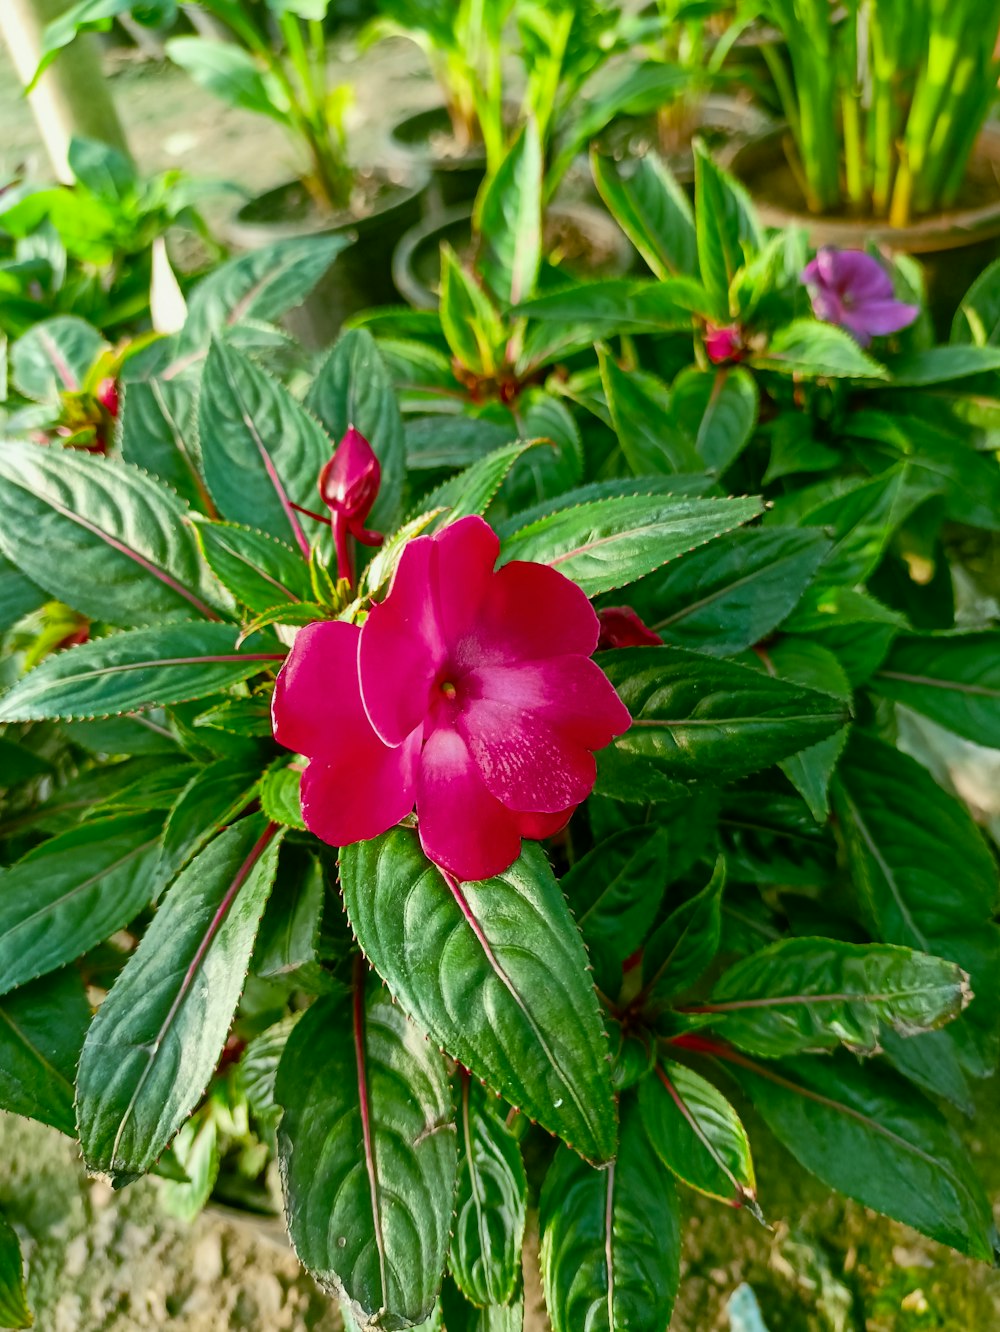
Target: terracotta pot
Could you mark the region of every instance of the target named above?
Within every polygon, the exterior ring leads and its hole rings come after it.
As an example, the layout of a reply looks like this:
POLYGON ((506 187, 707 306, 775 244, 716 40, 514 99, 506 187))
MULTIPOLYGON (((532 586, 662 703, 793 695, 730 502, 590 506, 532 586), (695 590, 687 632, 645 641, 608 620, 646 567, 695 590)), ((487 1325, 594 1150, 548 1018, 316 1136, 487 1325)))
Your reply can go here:
MULTIPOLYGON (((402 237, 393 257, 393 279, 400 294, 416 309, 437 308, 441 242, 448 241, 459 255, 471 245, 471 208, 467 205, 453 208, 414 227, 402 237)), ((590 265, 582 255, 579 260, 567 258, 562 266, 572 277, 618 277, 627 273, 635 261, 635 251, 617 225, 603 209, 581 202, 551 204, 546 213, 546 239, 558 246, 560 229, 572 230, 603 253, 602 263, 590 265)))
POLYGON ((486 170, 486 156, 483 144, 473 144, 463 152, 449 151, 454 145, 451 124, 446 108, 437 106, 408 115, 391 126, 389 132, 389 142, 395 153, 415 162, 419 169, 428 173, 430 182, 426 198, 429 213, 474 200, 486 170))
POLYGON ((310 349, 327 345, 336 335, 345 319, 360 310, 397 301, 398 295, 392 281, 392 254, 399 237, 421 217, 428 178, 426 173, 411 166, 393 178, 386 173, 378 173, 382 186, 370 211, 361 218, 345 214, 325 216, 314 206, 301 182, 287 182, 244 204, 228 227, 229 237, 236 249, 251 250, 286 239, 323 234, 352 234, 355 240, 338 257, 304 304, 290 314, 284 321, 290 332, 310 349))
POLYGON ((974 203, 918 219, 905 227, 894 227, 882 219, 815 215, 808 212, 787 160, 787 130, 781 127, 740 146, 724 159, 732 172, 748 187, 761 221, 770 228, 800 227, 807 232, 811 245, 859 249, 871 243, 888 252, 916 256, 925 268, 929 307, 940 334, 945 335, 959 301, 975 277, 1000 254, 1000 126, 989 125, 983 130, 970 161, 968 195, 978 195, 974 203))

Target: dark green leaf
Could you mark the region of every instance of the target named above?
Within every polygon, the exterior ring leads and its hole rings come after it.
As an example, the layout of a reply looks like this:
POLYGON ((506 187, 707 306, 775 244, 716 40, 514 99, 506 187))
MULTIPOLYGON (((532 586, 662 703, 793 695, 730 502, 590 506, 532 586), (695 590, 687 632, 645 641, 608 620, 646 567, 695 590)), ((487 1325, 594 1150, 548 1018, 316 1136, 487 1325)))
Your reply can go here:
POLYGON ((82 981, 76 971, 68 967, 6 995, 0 1002, 0 1109, 36 1119, 72 1136, 75 1130, 73 1082, 91 1015, 82 981))
POLYGON ((346 1301, 363 1325, 399 1330, 426 1319, 433 1309, 446 1259, 457 1162, 453 1103, 443 1059, 377 985, 361 981, 352 1001, 319 999, 298 1023, 287 1044, 279 1069, 276 1095, 284 1110, 278 1134, 288 1227, 298 1256, 320 1284, 346 1301))
POLYGON ((990 1262, 994 1256, 995 1233, 990 1205, 981 1189, 977 1169, 955 1132, 912 1086, 875 1061, 861 1065, 846 1053, 822 1059, 801 1058, 783 1063, 780 1072, 751 1064, 728 1065, 771 1130, 801 1164, 833 1188, 964 1253, 990 1262))
POLYGON ((32 1314, 27 1304, 21 1252, 17 1236, 4 1217, 0 1214, 0 1323, 7 1329, 31 1328, 33 1321, 32 1314))
POLYGON ((691 368, 682 372, 673 383, 671 399, 674 418, 693 443, 706 468, 715 475, 725 472, 749 443, 757 424, 759 409, 759 394, 756 382, 748 370, 740 366, 706 371, 691 368))
MULTIPOLYGON (((326 893, 326 882, 321 864, 302 847, 289 844, 283 848, 278 873, 281 890, 270 899, 262 921, 253 958, 253 973, 266 978, 292 977, 301 988, 316 993, 329 992, 344 988, 319 966, 319 944, 326 893)), ((271 817, 265 805, 264 814, 271 817)))
POLYGON ((441 526, 457 521, 461 517, 486 512, 509 473, 522 455, 533 447, 546 447, 547 441, 519 441, 504 446, 476 462, 435 490, 422 502, 426 510, 446 508, 441 526))
POLYGON ((242 989, 259 921, 274 878, 279 842, 261 817, 250 817, 229 828, 208 845, 178 878, 103 1004, 87 1036, 77 1078, 77 1106, 81 1146, 88 1167, 124 1181, 149 1170, 198 1101, 218 1063, 242 989))
POLYGON ((643 972, 644 989, 653 991, 658 999, 666 1000, 686 990, 696 982, 715 957, 720 944, 722 897, 726 880, 726 862, 720 857, 708 885, 676 906, 649 939, 644 951, 643 972))
POLYGON ((950 635, 906 637, 897 640, 873 681, 873 687, 880 693, 928 717, 947 729, 981 745, 1000 748, 1000 631, 982 631, 950 635))
POLYGON ((583 503, 573 508, 559 510, 518 530, 502 544, 501 561, 526 560, 549 564, 578 583, 590 597, 634 581, 680 555, 749 521, 761 512, 761 501, 751 498, 712 500, 634 495, 583 503))
POLYGON ((192 531, 183 521, 187 506, 171 491, 133 466, 68 450, 40 447, 31 443, 0 442, 0 480, 6 495, 0 519, 0 543, 5 553, 33 582, 87 616, 124 627, 188 619, 197 614, 217 620, 220 598, 201 559, 192 531))
POLYGON ((669 798, 674 783, 696 779, 718 783, 764 768, 832 734, 848 720, 845 705, 823 694, 768 677, 752 669, 679 648, 640 647, 605 653, 598 658, 633 718, 631 729, 598 755, 598 789, 614 798, 630 800, 656 799, 659 789, 669 798))
POLYGON ((624 1332, 628 1329, 667 1329, 679 1280, 681 1223, 672 1176, 652 1148, 643 1128, 636 1106, 625 1108, 617 1161, 605 1171, 595 1170, 561 1147, 545 1179, 540 1203, 541 1261, 546 1303, 555 1332, 624 1332))
POLYGON ((701 143, 695 143, 695 206, 697 246, 701 278, 712 297, 721 318, 727 314, 729 289, 734 278, 750 257, 761 249, 763 240, 749 196, 741 185, 714 162, 701 143))
POLYGON ((819 532, 790 528, 758 528, 730 533, 728 537, 679 558, 630 588, 629 602, 664 641, 719 655, 735 655, 765 638, 791 613, 831 547, 828 539, 819 532))
POLYGON ((587 954, 541 848, 526 842, 520 858, 507 872, 487 881, 458 884, 446 879, 425 859, 414 832, 397 828, 374 840, 343 849, 341 856, 341 880, 348 917, 363 949, 400 1004, 433 1040, 511 1103, 592 1160, 608 1160, 614 1153, 615 1113, 598 1003, 586 970, 587 954), (418 931, 408 927, 413 919, 422 922, 418 931))
POLYGON ((505 1305, 513 1298, 521 1273, 521 1255, 526 1215, 527 1183, 519 1144, 504 1122, 502 1109, 491 1096, 474 1086, 466 1073, 461 1080, 459 1173, 449 1265, 453 1277, 467 1299, 479 1306, 505 1305))
POLYGON ((503 364, 505 347, 509 334, 491 298, 472 273, 466 270, 449 245, 442 243, 441 259, 440 314, 443 331, 453 357, 464 370, 477 377, 497 378, 503 364))
POLYGON ((940 345, 911 353, 892 362, 890 369, 893 387, 906 388, 930 386, 975 375, 991 373, 1000 370, 1000 347, 985 345, 940 345))
POLYGON ((158 815, 128 814, 89 822, 41 845, 4 873, 0 895, 0 994, 66 964, 127 925, 156 895, 155 871, 163 819, 158 815))
MULTIPOLYGON (((380 490, 367 525, 380 532, 392 531, 399 516, 405 480, 405 446, 402 419, 385 361, 371 334, 360 328, 342 333, 317 373, 306 400, 307 407, 323 424, 331 439, 338 443, 351 424, 364 436, 379 459, 381 470, 380 490)), ((316 486, 314 476, 309 485, 316 486)))
POLYGON ((103 716, 208 696, 261 670, 264 664, 282 662, 285 654, 242 652, 234 649, 235 627, 200 623, 126 632, 93 641, 49 657, 0 698, 0 721, 85 718, 103 716))
POLYGON ((753 1054, 770 1058, 834 1048, 841 1042, 856 1053, 869 1055, 878 1052, 882 1024, 906 1037, 941 1027, 959 1014, 971 998, 966 974, 956 964, 909 949, 884 945, 844 943, 830 938, 784 939, 751 955, 728 970, 714 986, 708 1003, 693 1010, 711 1014, 713 1024, 729 1041, 753 1054))
POLYGON ((200 450, 197 438, 196 394, 194 386, 185 379, 154 379, 130 381, 125 386, 120 419, 119 450, 122 458, 143 468, 169 484, 187 501, 199 509, 210 511, 210 504, 200 472, 200 450))
POLYGON ((479 240, 477 267, 493 294, 505 305, 515 305, 533 295, 542 254, 542 194, 543 172, 542 150, 537 122, 530 118, 486 187, 477 205, 476 221, 479 240))
POLYGON ((12 562, 0 553, 0 635, 16 624, 21 618, 39 608, 48 598, 46 592, 30 581, 12 562))
POLYGON ((714 1085, 684 1065, 664 1060, 651 1076, 641 1081, 638 1096, 643 1125, 660 1160, 683 1183, 734 1208, 746 1205, 753 1214, 760 1216, 756 1203, 756 1182, 748 1137, 736 1111, 714 1085))
POLYGON ((293 504, 312 506, 320 471, 331 455, 332 444, 322 427, 283 386, 236 349, 216 340, 209 350, 202 377, 199 401, 199 426, 206 483, 221 514, 232 521, 267 531, 270 535, 293 542, 307 555, 311 544, 293 504))
POLYGON ((256 766, 231 758, 223 758, 198 771, 171 809, 164 828, 160 858, 156 872, 157 885, 167 885, 205 845, 245 809, 254 795, 259 776, 256 766))
POLYGON ((283 758, 267 770, 261 781, 260 790, 261 808, 271 821, 290 827, 306 830, 302 815, 300 793, 301 771, 291 767, 283 758))
POLYGON ((205 559, 212 571, 240 603, 256 613, 262 613, 281 603, 298 600, 307 601, 313 597, 308 566, 301 551, 294 550, 283 542, 250 528, 231 523, 197 521, 194 525, 205 559))

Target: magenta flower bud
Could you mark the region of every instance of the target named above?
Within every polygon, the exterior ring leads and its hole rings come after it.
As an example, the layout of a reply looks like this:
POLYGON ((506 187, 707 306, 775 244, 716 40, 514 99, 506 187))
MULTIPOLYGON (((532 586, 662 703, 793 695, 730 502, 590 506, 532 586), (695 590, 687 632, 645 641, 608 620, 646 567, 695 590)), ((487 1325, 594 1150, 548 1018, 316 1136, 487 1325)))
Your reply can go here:
POLYGON ((630 606, 604 608, 599 612, 600 634, 598 650, 639 646, 651 646, 662 645, 662 639, 645 625, 643 621, 630 606))
POLYGON ((704 341, 705 349, 709 359, 714 364, 719 365, 738 361, 743 358, 744 350, 741 328, 736 324, 719 327, 709 323, 706 327, 704 341))
POLYGON ((381 470, 378 458, 362 434, 350 425, 331 458, 322 468, 319 478, 319 490, 322 499, 333 515, 332 523, 340 575, 354 585, 354 563, 348 535, 366 546, 380 546, 382 535, 366 529, 364 525, 377 497, 380 484, 381 470))
POLYGON ((868 346, 874 336, 884 336, 901 330, 914 322, 920 313, 919 306, 895 299, 891 276, 878 261, 864 251, 822 248, 801 273, 801 280, 808 287, 813 311, 817 319, 839 326, 852 334, 861 346, 868 346))
POLYGON ((484 519, 468 515, 431 536, 415 538, 404 547, 386 599, 372 608, 362 627, 342 621, 315 622, 300 630, 277 679, 271 708, 276 741, 310 759, 301 782, 303 818, 312 833, 336 847, 376 837, 416 809, 420 840, 427 857, 459 880, 481 880, 503 872, 519 855, 522 838, 549 838, 561 830, 597 780, 594 753, 628 729, 632 719, 604 672, 590 658, 598 642, 599 620, 582 589, 549 565, 514 560, 496 570, 500 541, 484 519))
POLYGON ((119 394, 116 380, 111 377, 105 377, 99 384, 96 393, 97 400, 114 420, 119 415, 120 404, 119 394))

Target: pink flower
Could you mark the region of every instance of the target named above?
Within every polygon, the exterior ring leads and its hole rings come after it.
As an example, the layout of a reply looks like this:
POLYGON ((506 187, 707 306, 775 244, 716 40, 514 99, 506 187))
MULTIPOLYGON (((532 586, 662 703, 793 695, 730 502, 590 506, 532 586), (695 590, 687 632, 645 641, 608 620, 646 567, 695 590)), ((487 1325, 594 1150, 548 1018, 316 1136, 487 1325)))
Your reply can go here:
POLYGON ((374 607, 362 627, 339 621, 315 623, 301 629, 278 677, 273 700, 274 733, 279 742, 311 759, 302 780, 302 811, 310 831, 335 846, 378 836, 416 808, 422 845, 429 858, 460 880, 478 880, 503 872, 518 856, 522 837, 543 838, 557 833, 595 784, 594 753, 628 728, 632 719, 605 675, 589 658, 598 643, 599 620, 581 588, 547 565, 514 561, 495 571, 500 541, 483 519, 467 516, 433 536, 410 540, 403 552, 386 599, 374 607))
POLYGON ((118 387, 115 379, 111 377, 106 377, 99 383, 96 393, 97 400, 113 419, 116 419, 119 413, 120 403, 118 387))
POLYGON ((741 361, 744 354, 742 330, 737 323, 721 327, 708 323, 705 330, 704 345, 709 360, 714 364, 722 364, 741 361))
POLYGON ((662 646, 662 639, 645 625, 639 616, 630 606, 604 608, 599 612, 600 634, 598 649, 622 648, 636 646, 662 646))
POLYGON ((319 478, 320 495, 332 514, 332 523, 340 575, 354 584, 353 557, 347 538, 351 536, 364 545, 375 546, 381 545, 382 535, 366 530, 364 525, 377 497, 381 476, 379 461, 366 439, 351 424, 331 457, 322 469, 319 478))
POLYGON ((874 337, 894 333, 914 322, 920 313, 920 307, 895 299, 891 277, 876 259, 864 252, 827 247, 820 250, 802 272, 801 279, 809 288, 812 307, 816 318, 839 326, 851 332, 861 346, 868 346, 874 337))

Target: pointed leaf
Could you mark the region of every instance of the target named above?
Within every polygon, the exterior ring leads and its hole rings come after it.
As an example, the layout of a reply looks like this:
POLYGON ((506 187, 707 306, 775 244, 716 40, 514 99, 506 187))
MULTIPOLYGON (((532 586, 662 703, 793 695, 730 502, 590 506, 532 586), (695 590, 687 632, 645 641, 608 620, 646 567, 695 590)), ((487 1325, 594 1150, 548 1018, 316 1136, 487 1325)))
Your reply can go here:
POLYGON ((506 1125, 496 1100, 472 1084, 467 1074, 462 1076, 459 1115, 460 1151, 458 1183, 449 1265, 453 1278, 468 1300, 479 1306, 505 1305, 513 1298, 521 1273, 521 1261, 526 1213, 527 1181, 518 1142, 506 1125))
POLYGON ((530 118, 477 202, 476 227, 480 240, 477 267, 495 297, 505 305, 515 305, 533 295, 542 253, 542 204, 543 160, 537 120, 530 118))
POLYGON ((827 695, 766 676, 750 668, 678 648, 641 647, 603 653, 598 659, 633 717, 631 729, 598 755, 598 789, 619 799, 644 800, 661 787, 668 795, 673 783, 698 779, 718 783, 764 768, 838 730, 847 719, 847 707, 827 695))
POLYGON ((643 961, 644 990, 652 991, 659 1000, 669 999, 687 989, 696 982, 714 959, 720 945, 722 897, 726 881, 726 861, 721 856, 707 885, 674 908, 652 935, 645 946, 643 961))
POLYGON ((399 828, 367 842, 344 848, 341 854, 341 880, 347 912, 359 943, 402 1007, 432 1039, 491 1088, 591 1160, 608 1160, 614 1153, 615 1116, 605 1038, 582 943, 542 850, 528 842, 510 870, 490 880, 459 885, 445 877, 425 859, 414 832, 399 828))
POLYGON ((72 961, 125 926, 153 899, 156 890, 155 871, 163 819, 157 814, 128 814, 88 821, 85 825, 45 842, 4 873, 0 895, 0 995, 72 961))
POLYGON ((10 355, 11 378, 15 388, 23 397, 38 401, 57 400, 62 392, 79 392, 94 362, 107 345, 101 334, 84 320, 72 315, 60 315, 37 323, 13 344, 10 355))
POLYGON ((466 270, 449 245, 443 243, 441 254, 440 317, 444 334, 453 357, 464 370, 473 376, 493 378, 497 376, 503 363, 508 332, 491 297, 481 286, 474 274, 466 270))
POLYGON ((266 826, 262 817, 250 817, 228 829, 207 846, 176 881, 103 1004, 87 1036, 77 1078, 77 1104, 80 1141, 88 1168, 126 1180, 148 1171, 196 1105, 218 1063, 241 993, 258 925, 274 876, 279 846, 274 825, 266 826))
POLYGON ((258 766, 233 758, 223 758, 200 769, 184 789, 170 811, 164 827, 156 878, 158 887, 166 886, 208 842, 242 812, 253 798, 260 775, 258 766))
POLYGON ((693 209, 686 193, 657 154, 651 153, 619 163, 593 150, 591 156, 592 169, 597 189, 609 210, 657 277, 663 280, 675 275, 698 276, 697 244, 693 209))
POLYGON ((199 509, 211 512, 211 504, 200 471, 200 449, 197 438, 196 387, 184 379, 153 378, 127 382, 122 403, 119 430, 119 448, 122 459, 143 468, 170 485, 188 502, 199 509))
POLYGON ((715 301, 719 315, 723 317, 728 313, 728 294, 733 279, 746 262, 762 248, 763 239, 749 195, 737 181, 714 162, 702 144, 695 142, 695 206, 697 245, 701 279, 715 301))
POLYGON ((982 745, 1000 748, 1000 631, 983 631, 950 635, 898 638, 872 683, 879 693, 918 712, 958 735, 982 745))
POLYGON ((215 575, 240 603, 256 613, 263 613, 280 603, 311 600, 313 596, 307 564, 301 552, 259 531, 232 523, 195 521, 194 528, 207 563, 215 575))
POLYGON ((677 426, 671 408, 670 393, 661 381, 644 372, 622 370, 604 348, 598 348, 598 355, 606 402, 620 446, 630 469, 636 475, 685 473, 699 470, 699 459, 691 442, 677 426))
POLYGON ((438 527, 452 523, 465 516, 485 513, 504 481, 517 461, 531 448, 547 446, 547 441, 517 441, 492 452, 440 486, 422 501, 426 509, 447 509, 438 527))
POLYGON ((0 721, 63 720, 113 715, 152 706, 177 703, 210 695, 259 671, 265 663, 280 663, 286 654, 235 651, 235 629, 232 625, 190 624, 158 629, 139 629, 92 641, 49 657, 0 698, 0 721))
POLYGON ((397 1330, 425 1320, 432 1312, 446 1259, 457 1162, 453 1104, 443 1059, 376 984, 362 977, 351 1000, 319 999, 297 1024, 287 1043, 278 1072, 276 1098, 284 1109, 278 1139, 289 1231, 299 1257, 322 1286, 347 1301, 362 1325, 397 1330))
POLYGON ((713 371, 702 371, 692 368, 681 373, 672 385, 672 409, 676 421, 694 443, 698 455, 711 473, 719 476, 728 469, 750 442, 757 424, 759 412, 759 393, 755 379, 744 367, 719 367, 713 371))
POLYGON ((501 561, 526 560, 549 564, 578 583, 590 597, 634 581, 678 556, 749 521, 761 512, 761 501, 751 498, 716 500, 626 495, 555 512, 518 530, 502 544, 501 561))
POLYGON ((0 1000, 0 1109, 35 1119, 72 1136, 75 1132, 73 1081, 92 1012, 80 977, 74 969, 68 967, 14 991, 0 1000))
POLYGON ((6 498, 0 517, 0 547, 32 581, 86 616, 123 627, 190 619, 195 615, 219 620, 218 607, 223 604, 202 561, 193 534, 183 521, 187 508, 173 492, 131 465, 66 450, 0 440, 0 482, 6 498))
POLYGON ((645 1133, 636 1106, 625 1109, 617 1161, 604 1171, 597 1171, 561 1147, 545 1179, 540 1204, 542 1274, 547 1306, 554 1332, 627 1332, 632 1329, 667 1332, 678 1284, 681 1240, 681 1223, 672 1176, 655 1153, 645 1133))
POLYGON ((639 1087, 639 1106, 645 1130, 660 1160, 679 1180, 700 1192, 734 1207, 745 1206, 759 1215, 756 1205, 756 1182, 748 1137, 735 1109, 715 1086, 685 1065, 665 1060, 639 1087))
POLYGON ((31 1328, 33 1317, 27 1304, 21 1252, 17 1236, 4 1217, 0 1214, 0 1324, 7 1329, 31 1328))
POLYGON ((775 371, 803 379, 849 378, 885 380, 890 377, 888 370, 866 353, 849 333, 834 325, 803 317, 781 327, 772 338, 766 350, 753 356, 751 363, 755 369, 775 371))
POLYGON ((990 1205, 979 1182, 978 1169, 952 1128, 914 1087, 877 1061, 862 1065, 845 1053, 824 1059, 804 1058, 787 1061, 777 1071, 747 1061, 727 1065, 750 1097, 766 1124, 803 1166, 833 1188, 964 1253, 986 1261, 994 1260, 995 1233, 990 1205))

